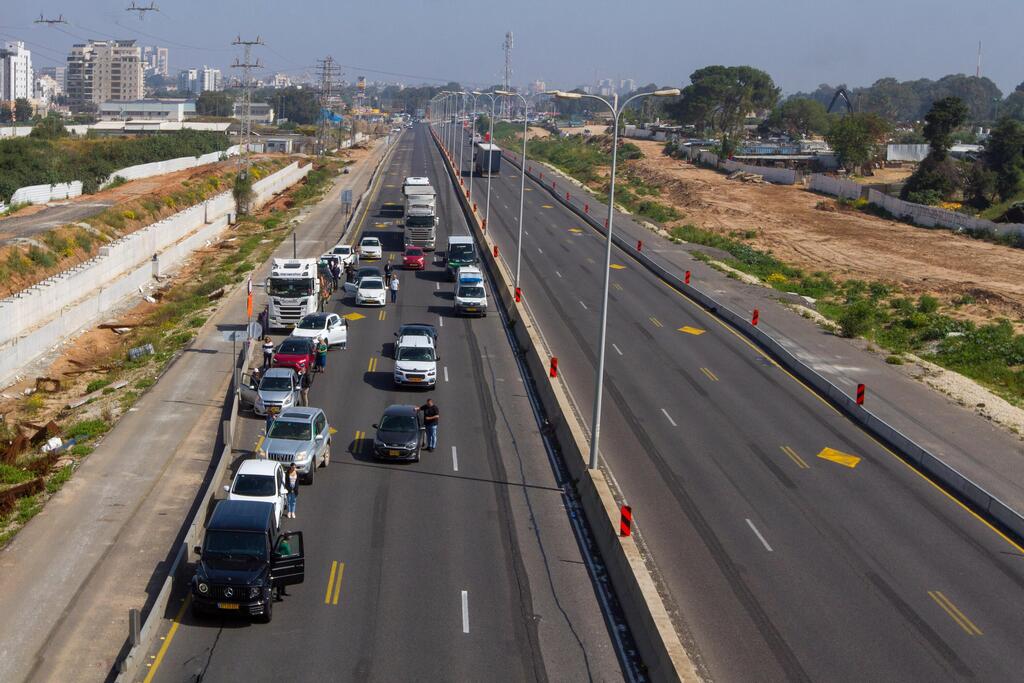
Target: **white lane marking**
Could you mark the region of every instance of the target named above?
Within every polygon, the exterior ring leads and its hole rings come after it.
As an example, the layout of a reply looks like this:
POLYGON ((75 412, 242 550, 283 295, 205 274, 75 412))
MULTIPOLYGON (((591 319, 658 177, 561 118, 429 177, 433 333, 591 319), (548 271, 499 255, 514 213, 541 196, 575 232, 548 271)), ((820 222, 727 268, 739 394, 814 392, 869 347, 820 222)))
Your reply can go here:
POLYGON ((438 290, 440 289, 440 284, 439 282, 435 282, 435 289, 438 290))
POLYGON ((589 310, 585 303, 581 300, 579 302, 582 307, 586 310, 589 310))
POLYGON ((558 277, 561 278, 563 277, 560 272, 556 270, 555 272, 558 277))
POLYGON ((543 254, 543 250, 542 249, 538 247, 538 252, 542 254, 543 254))
POLYGON ((524 231, 525 235, 529 236, 529 232, 528 231, 524 231))
POLYGON ((663 407, 661 411, 665 416, 674 428, 678 425, 677 424, 663 407))
POLYGON ((447 382, 449 381, 447 366, 443 366, 444 381, 447 382))
POLYGON ((443 319, 440 315, 439 318, 439 327, 443 327, 443 319))
POLYGON ((468 592, 464 590, 461 592, 462 610, 462 621, 463 633, 468 634, 469 632, 468 596, 468 592))
POLYGON ((456 473, 459 469, 458 465, 457 450, 455 446, 451 447, 452 455, 453 468, 456 473))
POLYGON ((619 349, 615 343, 613 343, 611 344, 614 350, 621 356, 623 355, 622 351, 619 349))
POLYGON ((773 552, 772 548, 768 543, 760 532, 756 527, 752 521, 748 518, 746 521, 748 525, 760 541, 767 551, 773 552))

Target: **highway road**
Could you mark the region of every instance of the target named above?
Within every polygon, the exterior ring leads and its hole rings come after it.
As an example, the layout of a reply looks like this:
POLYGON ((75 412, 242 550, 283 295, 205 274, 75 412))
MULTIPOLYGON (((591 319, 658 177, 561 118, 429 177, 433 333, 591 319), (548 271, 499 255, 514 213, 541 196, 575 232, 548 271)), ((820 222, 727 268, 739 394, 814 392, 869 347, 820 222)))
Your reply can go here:
MULTIPOLYGON (((441 268, 431 263, 423 273, 401 272, 399 301, 382 309, 355 308, 350 299, 335 298, 330 309, 349 317, 349 348, 330 352, 326 374, 315 379, 310 403, 324 408, 334 429, 331 462, 299 496, 297 518, 283 523, 305 533, 307 579, 275 607, 273 623, 261 625, 230 619, 195 620, 184 608, 177 622, 163 624, 148 681, 230 680, 621 680, 626 674, 618 657, 620 636, 613 617, 606 622, 603 591, 596 589, 573 529, 573 517, 552 468, 499 315, 470 320, 451 316, 450 287, 441 268), (438 448, 416 464, 384 464, 371 458, 372 425, 391 403, 421 404, 431 395, 442 411, 438 448), (429 322, 439 328, 439 384, 431 391, 395 390, 391 383, 393 333, 401 322, 429 322)), ((403 239, 399 220, 381 207, 401 202, 401 179, 412 174, 444 180, 441 164, 424 131, 402 135, 361 232, 382 238, 386 258, 398 261, 403 239)), ((440 235, 469 233, 448 182, 439 195, 440 235)), ((241 445, 255 444, 262 430, 263 419, 245 419, 241 445)))
MULTIPOLYGON (((681 636, 705 674, 717 681, 1015 680, 1024 662, 1020 633, 1024 632, 1024 552, 879 445, 732 330, 651 275, 622 252, 614 250, 610 296, 608 351, 601 455, 620 493, 631 505, 648 556, 681 636)), ((522 281, 524 297, 587 425, 591 419, 605 249, 604 239, 529 179, 525 196, 522 281)), ((517 169, 506 161, 492 182, 489 232, 514 271, 520 181, 517 169)), ((482 210, 487 179, 475 178, 474 195, 482 210)))

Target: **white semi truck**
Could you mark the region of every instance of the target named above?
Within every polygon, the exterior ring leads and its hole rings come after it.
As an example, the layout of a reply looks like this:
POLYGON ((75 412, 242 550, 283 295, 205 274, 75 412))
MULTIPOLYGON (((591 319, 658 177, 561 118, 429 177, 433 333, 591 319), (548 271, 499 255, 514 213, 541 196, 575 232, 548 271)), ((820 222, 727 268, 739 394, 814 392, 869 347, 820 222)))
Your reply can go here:
POLYGON ((273 259, 271 275, 265 281, 266 292, 268 296, 268 324, 271 329, 292 328, 307 314, 320 311, 322 303, 321 297, 323 286, 320 280, 316 259, 278 259, 273 259))
POLYGON ((436 213, 436 191, 428 184, 424 184, 425 178, 415 178, 409 177, 403 185, 405 223, 404 244, 418 246, 426 250, 434 250, 436 241, 436 228, 439 222, 436 213))

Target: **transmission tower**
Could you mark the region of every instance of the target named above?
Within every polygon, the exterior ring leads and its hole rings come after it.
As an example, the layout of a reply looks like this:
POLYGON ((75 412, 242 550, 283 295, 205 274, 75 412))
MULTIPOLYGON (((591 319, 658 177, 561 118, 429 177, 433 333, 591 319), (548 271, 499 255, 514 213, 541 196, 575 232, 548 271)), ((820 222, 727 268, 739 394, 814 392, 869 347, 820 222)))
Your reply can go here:
POLYGON ((259 35, 255 40, 242 40, 240 36, 233 41, 233 45, 241 45, 244 49, 244 61, 240 62, 237 57, 231 68, 242 68, 242 94, 243 92, 241 123, 242 153, 239 158, 240 173, 244 171, 247 175, 251 163, 249 157, 252 135, 252 89, 253 85, 252 74, 253 69, 263 68, 257 57, 256 63, 252 61, 252 46, 264 44, 259 35))
POLYGON ((319 155, 326 152, 330 131, 331 122, 330 118, 335 84, 340 73, 338 65, 334 62, 333 57, 329 56, 322 60, 318 60, 318 102, 319 110, 315 149, 315 153, 319 155))
MULTIPOLYGON (((510 31, 505 34, 505 39, 503 44, 504 56, 504 71, 503 90, 507 92, 511 90, 511 78, 512 72, 511 61, 511 57, 513 46, 513 33, 510 31)), ((511 118, 510 113, 510 98, 501 98, 500 116, 503 118, 511 118)))

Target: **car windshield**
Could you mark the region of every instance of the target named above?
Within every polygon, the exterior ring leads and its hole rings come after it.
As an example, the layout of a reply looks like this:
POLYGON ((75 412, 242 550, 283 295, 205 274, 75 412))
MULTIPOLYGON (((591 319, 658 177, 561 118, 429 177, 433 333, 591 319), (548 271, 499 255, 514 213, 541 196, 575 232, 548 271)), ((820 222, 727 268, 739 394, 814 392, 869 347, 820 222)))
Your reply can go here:
POLYGON ((375 267, 360 269, 358 273, 360 279, 367 277, 380 277, 380 270, 375 267))
POLYGON ((320 330, 324 329, 326 322, 326 316, 307 316, 301 320, 298 326, 299 329, 312 330, 320 330))
POLYGON ((203 553, 204 558, 217 557, 228 559, 242 559, 267 560, 267 543, 263 533, 216 530, 209 530, 205 537, 203 553))
POLYGON ((473 245, 467 244, 455 244, 450 247, 448 255, 450 259, 460 259, 462 260, 474 258, 474 249, 473 245))
POLYGON ((380 247, 380 241, 375 238, 369 238, 365 239, 361 242, 361 246, 368 247, 380 247))
POLYGON ((403 416, 391 415, 389 416, 384 416, 381 421, 380 426, 380 431, 413 431, 418 429, 418 424, 415 416, 407 415, 403 416))
POLYGON ((270 439, 281 439, 307 441, 311 440, 312 436, 311 424, 304 422, 300 422, 277 419, 273 423, 267 435, 270 439))
POLYGON ((425 215, 421 216, 411 215, 406 217, 406 226, 411 227, 434 227, 434 215, 425 215))
POLYGON ((414 257, 418 257, 423 255, 422 249, 418 248, 410 248, 405 251, 406 256, 414 257))
POLYGON ((292 384, 290 378, 277 376, 275 377, 269 376, 263 378, 260 383, 259 388, 262 391, 274 391, 278 392, 283 391, 288 391, 292 389, 292 384))
POLYGON ((243 496, 268 497, 276 495, 274 476, 244 474, 240 474, 235 479, 234 485, 232 489, 232 493, 243 496))
POLYGON ((351 253, 351 246, 338 246, 333 249, 333 253, 339 255, 347 255, 351 253))
POLYGON ((306 339, 289 338, 283 341, 278 350, 279 353, 288 354, 304 354, 310 352, 310 342, 306 339))
POLYGON ((482 298, 484 295, 484 289, 480 286, 464 286, 459 289, 458 296, 462 298, 482 298))
POLYGON ((303 297, 311 295, 313 291, 313 280, 300 278, 294 279, 274 278, 270 278, 268 294, 271 296, 286 297, 303 297))
POLYGON ((372 279, 366 279, 361 284, 361 288, 367 290, 378 290, 383 289, 383 284, 380 280, 372 279))
POLYGON ((398 361, 427 362, 434 361, 434 350, 428 347, 407 347, 399 349, 398 357, 398 361))

